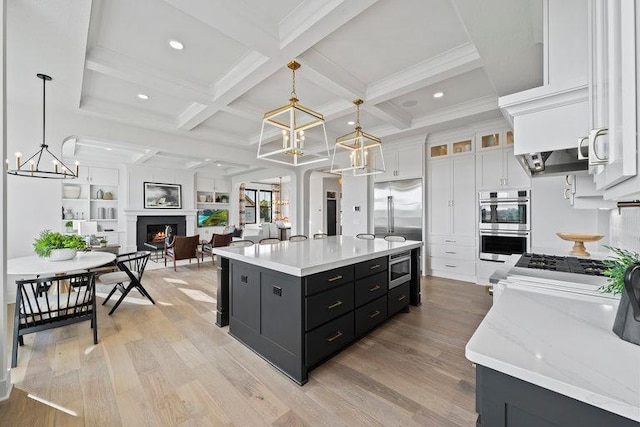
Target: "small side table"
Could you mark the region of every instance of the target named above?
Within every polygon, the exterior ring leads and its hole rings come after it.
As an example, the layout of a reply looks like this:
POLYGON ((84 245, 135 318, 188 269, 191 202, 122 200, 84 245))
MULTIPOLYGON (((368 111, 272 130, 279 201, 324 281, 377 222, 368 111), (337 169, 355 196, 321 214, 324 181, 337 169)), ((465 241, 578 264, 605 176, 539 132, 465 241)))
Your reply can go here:
POLYGON ((164 243, 156 243, 144 242, 143 245, 151 251, 153 255, 153 257, 149 258, 155 262, 157 262, 163 258, 162 255, 164 248, 164 243))

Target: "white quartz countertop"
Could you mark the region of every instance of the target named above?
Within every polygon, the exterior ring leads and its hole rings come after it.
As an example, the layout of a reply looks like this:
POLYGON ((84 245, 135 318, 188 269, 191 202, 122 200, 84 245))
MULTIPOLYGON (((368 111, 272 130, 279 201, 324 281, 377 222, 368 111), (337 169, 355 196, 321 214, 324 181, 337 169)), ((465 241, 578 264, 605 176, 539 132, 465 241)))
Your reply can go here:
POLYGON ((622 340, 612 332, 612 328, 619 300, 585 295, 564 295, 511 288, 507 287, 488 313, 466 346, 466 358, 473 362, 562 394, 633 420, 640 421, 640 346, 622 340))
POLYGON ((276 244, 262 245, 258 244, 248 247, 219 247, 213 248, 213 252, 217 255, 300 277, 367 260, 421 247, 423 243, 419 241, 391 242, 378 238, 371 240, 360 239, 348 236, 331 236, 324 239, 311 239, 296 242, 284 241, 276 244))

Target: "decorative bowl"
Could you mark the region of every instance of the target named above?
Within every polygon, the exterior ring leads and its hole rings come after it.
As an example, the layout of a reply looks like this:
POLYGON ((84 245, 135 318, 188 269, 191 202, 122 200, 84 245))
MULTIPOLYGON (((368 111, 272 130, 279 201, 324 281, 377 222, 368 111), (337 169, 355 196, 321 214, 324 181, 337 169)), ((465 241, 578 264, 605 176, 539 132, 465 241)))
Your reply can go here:
POLYGON ((81 191, 81 187, 76 185, 64 185, 63 190, 63 197, 66 199, 78 199, 80 195, 81 191))
POLYGON ((569 253, 575 255, 587 257, 591 255, 585 250, 584 242, 593 242, 602 239, 604 235, 581 233, 575 233, 557 232, 556 235, 562 239, 568 241, 573 241, 574 245, 572 249, 569 253))
POLYGON ((73 259, 77 253, 77 249, 73 248, 64 248, 60 249, 52 249, 50 256, 46 258, 50 261, 61 261, 73 259))

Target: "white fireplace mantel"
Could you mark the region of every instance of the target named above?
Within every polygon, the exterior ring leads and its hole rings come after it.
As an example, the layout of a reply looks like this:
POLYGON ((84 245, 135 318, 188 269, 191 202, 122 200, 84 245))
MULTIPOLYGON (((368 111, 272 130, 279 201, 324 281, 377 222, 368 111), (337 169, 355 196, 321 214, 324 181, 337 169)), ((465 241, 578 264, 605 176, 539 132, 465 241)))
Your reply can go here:
POLYGON ((125 247, 126 253, 137 251, 136 234, 137 218, 140 216, 184 216, 186 220, 186 225, 187 235, 191 235, 196 233, 196 221, 197 209, 138 209, 134 210, 130 209, 125 209, 124 212, 126 224, 126 245, 125 247))

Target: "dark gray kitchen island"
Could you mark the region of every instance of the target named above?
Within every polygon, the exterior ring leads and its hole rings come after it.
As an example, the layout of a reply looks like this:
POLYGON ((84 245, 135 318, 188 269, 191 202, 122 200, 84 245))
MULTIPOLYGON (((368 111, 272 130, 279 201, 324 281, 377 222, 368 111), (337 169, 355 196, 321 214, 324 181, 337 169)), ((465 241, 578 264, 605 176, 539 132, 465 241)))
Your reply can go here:
POLYGON ((408 311, 409 305, 420 305, 420 284, 419 255, 422 241, 388 242, 383 239, 365 240, 344 236, 334 236, 324 239, 291 242, 287 241, 272 245, 255 245, 251 247, 229 247, 213 248, 219 258, 217 326, 229 326, 229 333, 299 384, 307 383, 308 372, 400 311, 408 311))

